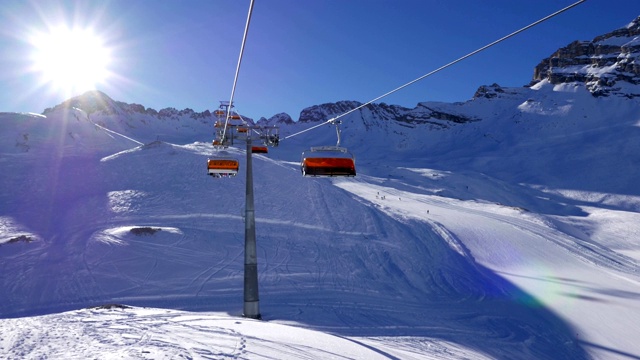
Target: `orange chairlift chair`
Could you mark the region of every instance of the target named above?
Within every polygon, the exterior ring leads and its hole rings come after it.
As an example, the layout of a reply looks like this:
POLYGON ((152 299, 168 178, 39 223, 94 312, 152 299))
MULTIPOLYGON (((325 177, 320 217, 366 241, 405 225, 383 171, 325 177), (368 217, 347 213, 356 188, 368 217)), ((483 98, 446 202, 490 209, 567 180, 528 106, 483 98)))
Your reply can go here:
POLYGON ((208 160, 208 175, 218 178, 219 177, 225 177, 236 176, 239 170, 239 164, 238 160, 230 158, 213 158, 208 160))
POLYGON ((303 176, 356 176, 355 159, 354 155, 345 148, 340 146, 340 136, 339 121, 335 121, 336 128, 338 139, 336 146, 332 146, 312 147, 308 150, 302 153, 301 164, 301 171, 303 176))

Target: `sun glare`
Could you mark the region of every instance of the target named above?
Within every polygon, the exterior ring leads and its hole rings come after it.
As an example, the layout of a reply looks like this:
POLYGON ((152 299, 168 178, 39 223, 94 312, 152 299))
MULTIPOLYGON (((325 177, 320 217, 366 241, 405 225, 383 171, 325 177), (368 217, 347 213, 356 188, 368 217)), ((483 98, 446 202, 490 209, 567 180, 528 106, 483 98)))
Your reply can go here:
POLYGON ((54 91, 62 91, 69 95, 95 89, 97 85, 106 82, 109 73, 108 68, 110 60, 110 54, 103 41, 90 30, 80 29, 57 28, 51 30, 47 33, 42 33, 33 37, 31 43, 33 47, 33 71, 40 73, 42 82, 51 85, 54 91))

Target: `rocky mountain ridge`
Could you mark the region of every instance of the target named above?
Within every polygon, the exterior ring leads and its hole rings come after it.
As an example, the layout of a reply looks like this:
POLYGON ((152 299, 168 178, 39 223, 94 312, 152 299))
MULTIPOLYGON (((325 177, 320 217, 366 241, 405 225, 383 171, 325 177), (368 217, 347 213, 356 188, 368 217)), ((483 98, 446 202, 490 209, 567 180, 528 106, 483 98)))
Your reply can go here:
POLYGON ((82 110, 89 114, 112 115, 120 115, 143 114, 163 119, 164 118, 176 119, 186 116, 195 119, 210 118, 214 117, 210 111, 196 112, 189 108, 180 110, 170 107, 162 109, 158 111, 152 108, 146 108, 142 105, 134 103, 128 103, 114 100, 104 93, 98 90, 93 90, 72 98, 52 108, 48 108, 43 111, 43 115, 57 111, 67 110, 68 109, 77 108, 82 110))
POLYGON ((547 79, 551 84, 569 83, 575 82, 585 84, 588 90, 595 96, 619 95, 629 97, 635 97, 640 96, 640 88, 633 85, 640 85, 640 16, 625 27, 597 37, 590 41, 575 41, 551 54, 548 58, 543 59, 534 69, 533 79, 530 86, 547 79))
MULTIPOLYGON (((532 81, 527 87, 534 88, 541 83, 582 85, 594 96, 618 95, 630 98, 640 96, 640 16, 627 26, 597 37, 590 41, 576 41, 558 50, 535 67, 532 81)), ((45 115, 81 108, 99 125, 116 124, 123 130, 133 129, 133 133, 144 140, 144 124, 161 121, 167 130, 155 135, 159 140, 176 141, 172 131, 183 131, 188 128, 190 136, 201 136, 193 139, 201 142, 203 134, 210 137, 212 124, 218 119, 209 109, 200 113, 188 108, 181 110, 166 108, 158 111, 139 104, 131 104, 114 100, 101 91, 92 91, 68 100, 44 111, 45 115)), ((366 129, 391 126, 396 129, 424 126, 431 130, 449 128, 456 125, 481 120, 477 115, 466 113, 463 109, 465 103, 449 104, 425 102, 417 104, 414 109, 383 103, 370 104, 349 115, 350 121, 358 119, 366 129)), ((356 101, 340 101, 336 102, 310 106, 302 110, 296 121, 287 113, 279 113, 268 118, 262 117, 256 123, 261 125, 287 128, 323 122, 363 105, 356 101)), ((470 101, 482 98, 491 99, 518 93, 527 88, 505 88, 494 84, 480 86, 470 101)), ((254 119, 244 118, 250 123, 254 123, 254 119)))

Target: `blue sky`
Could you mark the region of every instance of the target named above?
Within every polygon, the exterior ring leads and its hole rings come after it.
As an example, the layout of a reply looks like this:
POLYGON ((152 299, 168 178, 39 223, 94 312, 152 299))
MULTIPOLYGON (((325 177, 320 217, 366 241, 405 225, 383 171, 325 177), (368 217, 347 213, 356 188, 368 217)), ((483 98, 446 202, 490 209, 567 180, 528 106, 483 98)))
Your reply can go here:
MULTIPOLYGON (((575 0, 315 0, 256 0, 235 96, 236 107, 243 115, 257 119, 286 111, 296 120, 302 109, 312 105, 343 100, 368 101, 564 7, 575 0)), ((34 33, 45 33, 56 27, 90 29, 109 51, 108 76, 95 86, 116 100, 143 105, 157 110, 167 107, 200 111, 217 109, 219 100, 229 100, 250 0, 164 1, 151 0, 79 1, 46 1, 3 0, 0 17, 0 111, 19 112, 40 112, 80 93, 61 90, 44 81, 41 73, 33 68, 34 47, 30 40, 34 33)), ((420 101, 468 101, 480 85, 495 83, 510 87, 523 86, 531 80, 534 66, 557 49, 575 40, 591 40, 596 36, 624 26, 640 14, 640 0, 588 0, 567 12, 381 100, 387 103, 413 107, 420 101)))

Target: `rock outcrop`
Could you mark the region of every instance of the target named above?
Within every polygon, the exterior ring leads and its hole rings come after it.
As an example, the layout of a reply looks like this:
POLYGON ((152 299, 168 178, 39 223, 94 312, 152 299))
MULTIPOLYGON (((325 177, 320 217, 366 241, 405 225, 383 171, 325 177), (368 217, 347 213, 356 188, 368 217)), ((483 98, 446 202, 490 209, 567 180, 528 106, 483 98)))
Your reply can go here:
POLYGON ((584 83, 588 90, 595 96, 620 95, 628 97, 640 96, 640 52, 640 16, 625 27, 597 37, 590 41, 576 41, 558 50, 535 67, 531 86, 543 80, 547 80, 553 84, 577 82, 584 83))

